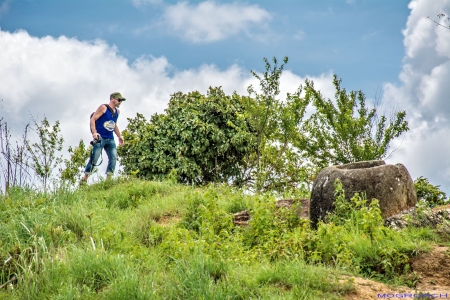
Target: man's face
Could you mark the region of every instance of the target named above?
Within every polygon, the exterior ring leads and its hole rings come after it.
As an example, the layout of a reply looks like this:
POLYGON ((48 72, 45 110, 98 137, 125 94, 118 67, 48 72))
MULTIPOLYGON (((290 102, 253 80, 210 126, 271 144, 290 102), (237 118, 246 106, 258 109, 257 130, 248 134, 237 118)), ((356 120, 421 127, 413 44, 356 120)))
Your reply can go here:
POLYGON ((123 101, 124 100, 115 98, 116 106, 117 107, 121 106, 120 105, 123 101))

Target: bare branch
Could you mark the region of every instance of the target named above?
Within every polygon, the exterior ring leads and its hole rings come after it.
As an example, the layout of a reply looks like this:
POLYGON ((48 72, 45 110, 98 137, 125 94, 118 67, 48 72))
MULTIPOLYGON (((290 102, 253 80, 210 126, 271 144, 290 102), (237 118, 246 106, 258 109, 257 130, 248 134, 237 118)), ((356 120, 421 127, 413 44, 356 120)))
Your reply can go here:
MULTIPOLYGON (((432 19, 428 16, 427 18, 429 19, 437 25, 435 26, 440 26, 450 30, 450 26, 447 26, 436 21, 432 19)), ((438 16, 439 18, 446 15, 442 14, 439 14, 438 16)), ((446 19, 449 20, 449 18, 446 19)))

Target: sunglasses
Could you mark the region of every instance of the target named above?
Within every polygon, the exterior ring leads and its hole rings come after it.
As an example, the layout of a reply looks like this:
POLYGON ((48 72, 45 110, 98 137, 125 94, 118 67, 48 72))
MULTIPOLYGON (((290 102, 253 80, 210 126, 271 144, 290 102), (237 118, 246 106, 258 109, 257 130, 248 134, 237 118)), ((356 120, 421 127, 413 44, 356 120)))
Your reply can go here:
POLYGON ((115 99, 118 100, 120 103, 124 101, 123 99, 115 99))

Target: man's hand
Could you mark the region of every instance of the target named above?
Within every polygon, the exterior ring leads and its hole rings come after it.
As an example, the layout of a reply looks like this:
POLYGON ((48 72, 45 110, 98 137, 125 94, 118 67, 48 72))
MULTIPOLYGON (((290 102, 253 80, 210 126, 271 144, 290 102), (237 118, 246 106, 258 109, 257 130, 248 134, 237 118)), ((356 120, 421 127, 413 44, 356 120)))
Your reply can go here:
POLYGON ((97 133, 93 133, 92 135, 93 139, 98 139, 100 135, 97 133))
POLYGON ((118 136, 119 141, 119 145, 121 146, 125 143, 124 142, 123 136, 118 136))

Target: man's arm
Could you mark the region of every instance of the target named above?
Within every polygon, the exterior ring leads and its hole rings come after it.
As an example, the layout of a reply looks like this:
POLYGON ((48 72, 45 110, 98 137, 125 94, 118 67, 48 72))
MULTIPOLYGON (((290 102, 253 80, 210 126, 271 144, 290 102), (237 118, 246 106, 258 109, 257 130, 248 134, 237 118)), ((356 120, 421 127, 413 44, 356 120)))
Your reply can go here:
POLYGON ((118 137, 119 141, 119 145, 123 145, 124 144, 124 140, 122 135, 116 123, 114 130, 115 133, 118 137))
MULTIPOLYGON (((123 145, 124 144, 124 140, 122 135, 117 125, 117 122, 115 125, 114 131, 117 136, 119 140, 119 145, 123 145)), ((118 115, 120 115, 120 110, 117 108, 118 115)))
POLYGON ((94 113, 90 120, 90 127, 92 135, 93 138, 96 139, 100 136, 99 135, 97 132, 95 125, 96 120, 102 116, 106 111, 106 106, 104 105, 100 105, 94 113))

